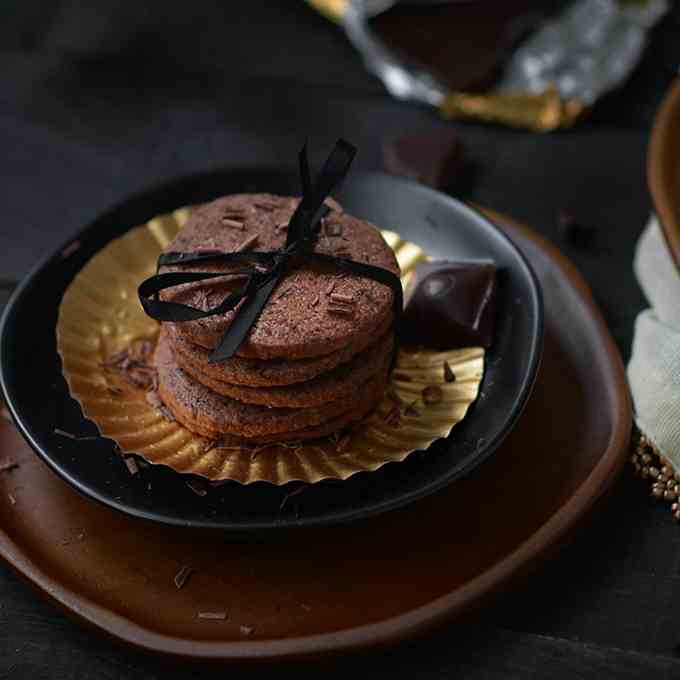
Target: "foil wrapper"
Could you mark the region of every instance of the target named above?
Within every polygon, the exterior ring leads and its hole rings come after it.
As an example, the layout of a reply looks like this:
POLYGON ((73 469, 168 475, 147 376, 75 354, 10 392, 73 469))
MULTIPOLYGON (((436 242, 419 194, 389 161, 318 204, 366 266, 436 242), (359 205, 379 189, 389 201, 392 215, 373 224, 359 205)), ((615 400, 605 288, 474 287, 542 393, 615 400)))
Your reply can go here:
MULTIPOLYGON (((346 479, 359 472, 376 470, 387 463, 402 461, 416 450, 426 450, 432 442, 449 434, 477 397, 484 370, 484 349, 474 347, 441 352, 401 349, 387 392, 375 412, 361 424, 337 436, 311 442, 249 448, 227 447, 194 434, 173 420, 143 387, 131 384, 122 373, 107 365, 112 356, 156 340, 160 325, 144 313, 137 297, 137 285, 155 271, 156 259, 188 218, 191 208, 185 208, 160 216, 114 240, 93 257, 72 281, 61 302, 57 326, 57 344, 70 394, 80 403, 84 416, 94 422, 102 435, 115 441, 123 453, 137 454, 150 463, 169 466, 179 472, 200 475, 211 481, 234 480, 245 484, 261 481, 279 485, 294 481, 311 483, 326 479, 346 479), (446 380, 445 361, 456 381, 446 380)), ((395 252, 402 271, 402 284, 406 286, 416 264, 428 257, 422 249, 387 230, 383 235, 395 252)))
POLYGON ((417 101, 437 107, 444 117, 481 121, 538 131, 548 131, 569 127, 603 94, 621 84, 636 65, 646 44, 647 32, 669 9, 669 0, 574 0, 559 15, 536 31, 512 55, 495 90, 483 95, 449 91, 447 87, 429 72, 400 58, 370 28, 369 19, 397 4, 396 0, 307 0, 311 5, 342 26, 348 38, 361 55, 368 70, 380 78, 389 92, 397 98, 417 101))

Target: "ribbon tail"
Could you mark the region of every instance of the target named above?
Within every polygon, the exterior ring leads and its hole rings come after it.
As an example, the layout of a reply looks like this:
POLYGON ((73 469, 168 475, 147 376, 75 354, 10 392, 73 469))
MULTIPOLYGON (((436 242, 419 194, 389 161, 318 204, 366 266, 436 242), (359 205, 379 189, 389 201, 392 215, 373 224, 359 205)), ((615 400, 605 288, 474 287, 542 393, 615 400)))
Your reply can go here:
POLYGON ((222 338, 219 345, 209 356, 209 363, 217 363, 225 361, 233 356, 247 336, 262 311, 280 278, 275 276, 266 283, 260 287, 250 296, 246 298, 229 327, 222 338))
POLYGON ((299 153, 299 169, 301 182, 302 196, 308 195, 311 189, 312 182, 307 149, 307 144, 305 143, 299 153))

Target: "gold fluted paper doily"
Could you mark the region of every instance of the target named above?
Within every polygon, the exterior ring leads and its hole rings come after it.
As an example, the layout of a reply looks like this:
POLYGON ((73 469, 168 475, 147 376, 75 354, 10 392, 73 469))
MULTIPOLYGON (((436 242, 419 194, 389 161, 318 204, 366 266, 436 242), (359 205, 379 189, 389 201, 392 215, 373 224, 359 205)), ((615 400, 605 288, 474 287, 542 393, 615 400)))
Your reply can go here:
MULTIPOLYGON (((193 473, 214 481, 229 479, 244 483, 264 481, 279 485, 295 480, 311 483, 330 478, 345 479, 360 471, 374 471, 390 461, 402 461, 415 450, 426 450, 433 441, 446 436, 465 415, 470 404, 476 399, 484 370, 484 349, 468 348, 441 352, 400 350, 389 390, 373 416, 341 437, 297 445, 278 445, 252 450, 219 447, 165 417, 143 389, 128 384, 115 372, 101 366, 113 355, 144 340, 156 339, 159 324, 145 315, 137 298, 137 287, 142 280, 154 273, 157 256, 187 219, 190 209, 184 208, 158 217, 111 242, 87 263, 71 283, 60 305, 56 340, 70 394, 81 404, 84 415, 96 424, 101 434, 114 440, 123 452, 139 454, 150 463, 166 465, 182 473, 193 473), (435 385, 426 395, 435 394, 435 403, 424 404, 423 389, 435 385), (456 381, 445 381, 444 362, 448 362, 456 381)), ((416 263, 428 258, 421 248, 386 230, 383 235, 396 254, 402 273, 402 281, 405 285, 416 263)))

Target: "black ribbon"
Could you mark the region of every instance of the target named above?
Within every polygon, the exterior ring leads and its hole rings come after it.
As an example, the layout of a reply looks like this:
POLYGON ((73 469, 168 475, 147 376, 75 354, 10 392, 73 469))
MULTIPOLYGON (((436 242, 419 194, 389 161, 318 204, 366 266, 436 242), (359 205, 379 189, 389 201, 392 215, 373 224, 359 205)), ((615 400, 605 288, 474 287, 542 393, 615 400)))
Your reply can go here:
POLYGON ((339 139, 314 183, 311 179, 306 146, 299 153, 299 165, 302 187, 302 199, 289 222, 285 245, 281 249, 265 252, 256 251, 238 252, 207 251, 193 252, 168 252, 160 255, 157 262, 157 273, 141 283, 138 290, 139 298, 146 313, 157 321, 179 322, 190 321, 228 312, 243 302, 217 347, 208 358, 212 364, 224 361, 233 356, 247 336, 263 309, 276 286, 292 264, 305 260, 328 263, 343 271, 374 280, 390 287, 393 292, 395 322, 402 312, 403 302, 400 278, 389 270, 348 259, 315 252, 319 222, 330 210, 323 202, 345 177, 356 153, 356 149, 344 140, 339 139), (188 305, 159 300, 159 292, 178 285, 228 276, 245 279, 241 286, 227 296, 220 304, 207 310, 201 310, 188 305), (248 265, 226 273, 188 271, 160 273, 160 267, 195 264, 204 262, 235 263, 248 265))

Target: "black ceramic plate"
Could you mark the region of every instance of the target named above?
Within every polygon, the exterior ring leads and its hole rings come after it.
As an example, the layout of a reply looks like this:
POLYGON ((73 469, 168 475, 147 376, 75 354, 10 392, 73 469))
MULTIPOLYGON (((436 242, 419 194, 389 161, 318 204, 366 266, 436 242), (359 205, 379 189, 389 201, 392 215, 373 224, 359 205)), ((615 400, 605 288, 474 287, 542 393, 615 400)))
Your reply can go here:
POLYGON ((158 188, 124 202, 76 235, 81 248, 67 259, 58 252, 41 263, 20 285, 4 311, 0 341, 0 376, 5 399, 23 435, 46 463, 57 473, 83 493, 111 507, 137 517, 176 526, 237 531, 247 531, 328 525, 355 520, 397 508, 434 492, 467 473, 491 455, 515 423, 531 391, 541 354, 543 317, 540 290, 529 265, 505 235, 481 215, 457 201, 415 183, 378 174, 353 174, 337 196, 349 212, 396 232, 438 258, 492 258, 500 268, 498 314, 495 341, 489 353, 479 398, 449 437, 434 444, 426 455, 416 453, 403 463, 390 464, 376 472, 359 474, 345 482, 319 482, 280 507, 285 494, 292 489, 260 483, 246 486, 228 482, 200 498, 185 485, 186 477, 158 465, 132 478, 109 440, 75 441, 54 435, 54 427, 80 434, 96 434, 96 427, 82 417, 78 404, 69 396, 56 350, 55 327, 60 299, 72 279, 88 260, 108 242, 155 215, 232 192, 261 191, 286 194, 299 192, 295 174, 272 170, 232 170, 191 177, 158 188))

